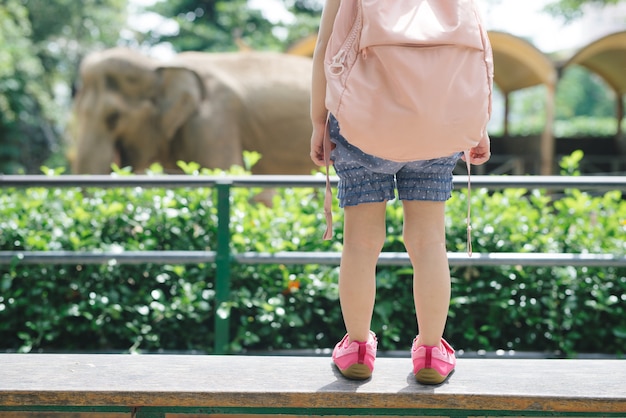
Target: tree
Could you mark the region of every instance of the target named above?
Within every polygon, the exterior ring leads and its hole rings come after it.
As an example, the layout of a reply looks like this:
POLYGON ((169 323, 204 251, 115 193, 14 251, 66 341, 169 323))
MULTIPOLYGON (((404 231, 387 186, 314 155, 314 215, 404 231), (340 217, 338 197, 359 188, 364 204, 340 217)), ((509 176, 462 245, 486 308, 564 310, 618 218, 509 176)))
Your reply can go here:
POLYGON ((298 41, 318 31, 319 24, 323 3, 317 0, 297 0, 290 2, 287 0, 283 0, 287 3, 294 3, 287 8, 295 16, 294 23, 289 28, 289 35, 286 40, 288 45, 298 41))
POLYGON ((285 9, 293 15, 292 22, 272 22, 259 10, 250 8, 247 0, 172 0, 165 2, 159 2, 149 9, 166 18, 172 19, 178 24, 179 30, 174 34, 162 34, 157 31, 149 32, 146 42, 153 44, 169 42, 176 51, 233 51, 243 48, 249 48, 257 50, 283 50, 291 43, 316 32, 322 5, 318 0, 284 0, 285 9))
POLYGON ((590 6, 601 7, 615 4, 625 1, 623 0, 554 0, 545 6, 545 11, 556 17, 562 17, 564 20, 569 21, 579 18, 583 15, 585 6, 590 6))
POLYGON ((179 28, 178 33, 170 35, 163 35, 154 30, 150 34, 150 43, 170 42, 176 51, 222 51, 237 50, 241 42, 253 48, 278 49, 280 42, 272 32, 273 25, 263 17, 260 11, 247 8, 247 0, 175 0, 166 2, 160 2, 151 7, 151 10, 176 22, 179 28))
MULTIPOLYGON (((112 47, 119 43, 121 30, 126 26, 126 20, 127 0, 22 0, 28 10, 29 21, 32 27, 31 39, 35 47, 35 52, 49 74, 53 77, 60 77, 62 81, 73 80, 76 75, 76 70, 83 57, 90 51, 96 48, 112 47)), ((52 86, 57 81, 53 79, 45 79, 52 86)))
POLYGON ((580 66, 573 66, 565 71, 559 82, 556 97, 556 119, 565 120, 579 116, 607 118, 615 117, 615 95, 609 86, 597 75, 580 66))
POLYGON ((86 53, 95 48, 115 46, 120 38, 120 33, 126 22, 127 0, 3 0, 0 4, 0 173, 39 173, 39 166, 55 155, 54 165, 65 164, 64 143, 61 138, 67 116, 72 87, 76 79, 78 65, 86 53))
POLYGON ((36 82, 44 77, 45 71, 41 63, 32 53, 34 46, 30 38, 32 34, 32 27, 28 19, 28 10, 18 0, 8 0, 0 6, 0 173, 15 173, 27 171, 28 168, 43 161, 35 156, 46 158, 49 153, 51 137, 49 117, 52 104, 51 95, 36 82))

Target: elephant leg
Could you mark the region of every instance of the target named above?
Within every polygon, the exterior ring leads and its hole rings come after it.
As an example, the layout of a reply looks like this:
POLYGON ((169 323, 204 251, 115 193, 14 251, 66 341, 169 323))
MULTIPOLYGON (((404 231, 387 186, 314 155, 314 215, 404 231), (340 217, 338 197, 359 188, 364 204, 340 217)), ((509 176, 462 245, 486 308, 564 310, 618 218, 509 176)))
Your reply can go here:
POLYGON ((252 203, 262 204, 269 208, 273 207, 273 199, 277 194, 277 190, 273 188, 267 188, 258 193, 251 198, 250 198, 249 202, 252 203))

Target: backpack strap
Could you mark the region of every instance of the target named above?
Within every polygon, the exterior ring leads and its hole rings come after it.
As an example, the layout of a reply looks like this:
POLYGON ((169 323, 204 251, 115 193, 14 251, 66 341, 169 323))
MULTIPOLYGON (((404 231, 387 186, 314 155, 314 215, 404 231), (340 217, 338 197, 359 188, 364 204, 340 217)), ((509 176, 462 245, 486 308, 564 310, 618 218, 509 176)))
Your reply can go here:
POLYGON ((464 153, 468 176, 468 184, 467 188, 468 192, 467 199, 467 216, 466 220, 467 228, 467 252, 469 257, 473 256, 472 255, 472 239, 471 212, 471 177, 470 172, 471 170, 470 151, 465 149, 464 153))
POLYGON ((325 124, 323 143, 324 160, 326 171, 326 182, 324 202, 324 211, 326 222, 326 229, 323 236, 323 240, 329 240, 333 238, 332 211, 332 191, 330 183, 330 177, 329 173, 330 169, 330 154, 332 146, 331 145, 329 133, 329 126, 330 112, 328 112, 325 124))

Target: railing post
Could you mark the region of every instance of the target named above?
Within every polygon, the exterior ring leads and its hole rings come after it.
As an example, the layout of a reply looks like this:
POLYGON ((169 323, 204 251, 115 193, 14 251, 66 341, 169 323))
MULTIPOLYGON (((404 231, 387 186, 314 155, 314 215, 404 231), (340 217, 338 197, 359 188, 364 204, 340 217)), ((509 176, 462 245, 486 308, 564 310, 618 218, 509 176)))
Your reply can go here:
POLYGON ((232 184, 229 180, 216 182, 217 196, 217 213, 218 219, 217 234, 216 267, 215 308, 215 331, 214 354, 222 354, 226 353, 229 341, 229 325, 230 309, 224 306, 229 301, 230 295, 230 271, 231 263, 230 240, 230 191, 232 184))

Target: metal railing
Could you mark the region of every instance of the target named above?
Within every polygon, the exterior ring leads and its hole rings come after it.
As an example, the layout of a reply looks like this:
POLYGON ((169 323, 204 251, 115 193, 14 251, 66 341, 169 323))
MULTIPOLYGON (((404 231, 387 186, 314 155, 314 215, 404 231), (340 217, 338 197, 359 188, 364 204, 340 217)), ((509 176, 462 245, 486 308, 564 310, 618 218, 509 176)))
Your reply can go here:
MULTIPOLYGON (((113 262, 120 264, 182 264, 215 263, 216 270, 215 297, 215 310, 230 299, 230 271, 232 263, 251 264, 305 264, 338 265, 340 261, 340 252, 321 252, 233 253, 230 244, 230 193, 232 188, 238 187, 249 188, 304 187, 321 188, 325 186, 325 176, 282 176, 277 175, 247 176, 137 175, 132 176, 94 175, 90 176, 74 175, 53 176, 31 175, 0 175, 0 188, 26 188, 39 187, 52 188, 85 187, 112 188, 136 187, 179 188, 185 187, 214 188, 217 193, 217 215, 218 219, 216 251, 142 251, 108 252, 38 251, 0 251, 0 264, 103 264, 113 262)), ((626 267, 626 257, 608 254, 522 253, 474 253, 471 257, 464 253, 448 253, 450 266, 491 266, 498 265, 626 267)), ((614 190, 626 191, 626 177, 608 176, 582 176, 576 177, 554 176, 471 176, 472 187, 495 190, 513 188, 556 190, 577 189, 598 192, 614 190)), ((228 319, 215 314, 215 353, 224 354, 229 341, 228 319)), ((407 253, 387 253, 380 254, 379 265, 411 265, 407 253)), ((454 176, 454 188, 463 188, 467 186, 467 176, 454 176)), ((331 176, 331 185, 336 186, 337 178, 331 176)))

